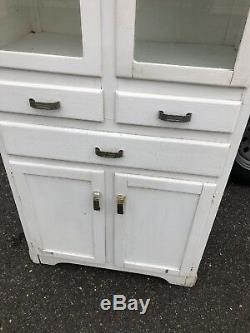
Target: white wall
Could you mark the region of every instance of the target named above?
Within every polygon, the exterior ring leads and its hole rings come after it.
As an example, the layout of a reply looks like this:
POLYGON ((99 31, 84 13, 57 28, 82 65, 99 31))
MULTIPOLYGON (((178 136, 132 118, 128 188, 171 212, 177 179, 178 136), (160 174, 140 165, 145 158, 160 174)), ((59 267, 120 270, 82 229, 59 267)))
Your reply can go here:
POLYGON ((41 0, 37 2, 40 16, 40 20, 42 31, 50 32, 63 33, 75 35, 81 35, 81 30, 80 7, 80 0, 41 0))
POLYGON ((136 33, 136 39, 145 41, 198 43, 217 44, 237 46, 240 42, 246 18, 250 4, 250 0, 137 0, 136 33))
POLYGON ((27 11, 27 7, 22 5, 26 1, 16 0, 0 0, 0 47, 2 47, 9 43, 19 39, 21 37, 26 35, 30 31, 29 16, 29 12, 27 11))

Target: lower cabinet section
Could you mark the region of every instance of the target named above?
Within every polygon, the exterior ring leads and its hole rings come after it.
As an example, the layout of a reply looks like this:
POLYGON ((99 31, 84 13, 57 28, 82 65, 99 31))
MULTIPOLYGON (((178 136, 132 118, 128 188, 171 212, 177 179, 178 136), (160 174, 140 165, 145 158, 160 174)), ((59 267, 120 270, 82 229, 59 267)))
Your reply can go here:
POLYGON ((168 178, 120 173, 109 167, 98 168, 90 165, 87 169, 77 165, 69 166, 63 162, 59 163, 45 161, 37 162, 11 158, 10 163, 11 170, 20 201, 21 212, 28 242, 34 247, 38 257, 51 259, 41 262, 50 263, 69 262, 101 266, 156 275, 167 278, 165 274, 176 275, 176 279, 183 277, 188 277, 195 261, 199 261, 202 255, 199 245, 199 239, 205 239, 208 235, 202 235, 210 209, 215 188, 215 184, 205 184, 201 182, 172 179, 168 178), (107 264, 105 245, 107 224, 113 231, 113 244, 107 248, 114 249, 113 257, 115 262, 107 264), (105 178, 114 190, 106 196, 105 178), (109 221, 105 221, 106 212, 114 218, 109 221))
POLYGON ((105 208, 103 195, 104 191, 104 172, 96 170, 87 170, 80 168, 57 167, 47 164, 29 164, 10 161, 14 176, 14 180, 21 199, 21 203, 26 226, 29 232, 29 236, 40 254, 50 254, 56 257, 64 258, 68 260, 101 263, 105 263, 105 208), (93 200, 95 195, 99 194, 99 210, 94 210, 93 200))

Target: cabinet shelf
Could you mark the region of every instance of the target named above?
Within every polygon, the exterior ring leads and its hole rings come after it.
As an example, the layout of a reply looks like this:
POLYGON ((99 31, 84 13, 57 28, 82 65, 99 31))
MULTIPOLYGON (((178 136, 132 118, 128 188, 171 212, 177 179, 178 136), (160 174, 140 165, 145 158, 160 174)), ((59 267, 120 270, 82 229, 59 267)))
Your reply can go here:
POLYGON ((214 68, 233 69, 236 56, 236 49, 231 46, 218 45, 179 43, 162 43, 158 42, 136 41, 135 46, 135 60, 139 62, 176 65, 214 68))
POLYGON ((83 55, 82 46, 81 36, 72 35, 56 33, 41 32, 39 33, 31 33, 18 40, 7 45, 2 49, 6 51, 25 52, 41 54, 45 54, 61 56, 80 57, 83 55))
POLYGON ((236 1, 191 0, 187 1, 183 0, 178 0, 174 1, 168 0, 136 0, 135 34, 134 39, 135 43, 134 60, 140 62, 186 66, 222 69, 234 69, 235 63, 241 42, 248 14, 250 0, 245 1, 244 3, 236 1))

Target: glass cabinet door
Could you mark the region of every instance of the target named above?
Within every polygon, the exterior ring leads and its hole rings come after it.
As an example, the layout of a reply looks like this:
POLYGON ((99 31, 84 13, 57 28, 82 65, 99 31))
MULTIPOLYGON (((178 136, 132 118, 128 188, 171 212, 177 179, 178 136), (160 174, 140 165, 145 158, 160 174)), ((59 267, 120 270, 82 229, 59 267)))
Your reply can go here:
MULTIPOLYGON (((56 62, 50 65, 50 59, 55 58, 60 62, 65 58, 69 58, 71 62, 63 70, 67 72, 76 72, 75 66, 82 58, 86 63, 86 68, 91 59, 91 55, 100 53, 100 31, 97 30, 100 24, 99 19, 100 13, 99 0, 92 0, 94 5, 90 6, 88 0, 0 0, 0 48, 2 56, 0 60, 1 67, 1 59, 4 62, 3 56, 10 57, 14 55, 22 57, 26 54, 34 57, 29 65, 38 69, 44 70, 48 69, 54 71, 60 70, 56 62), (47 68, 40 62, 44 58, 47 62, 47 68), (89 43, 90 38, 93 38, 93 44, 89 43), (89 49, 95 45, 95 50, 89 49), (96 22, 97 26, 93 26, 96 22)), ((22 60, 16 58, 16 65, 22 60)), ((96 74, 96 68, 92 75, 96 74)))
POLYGON ((186 66, 233 69, 244 30, 250 4, 250 0, 244 1, 224 0, 137 0, 136 9, 135 42, 134 56, 136 61, 168 64, 186 66))
MULTIPOLYGON (((182 79, 177 70, 186 70, 182 78, 188 81, 193 79, 184 76, 191 74, 191 68, 193 73, 197 73, 196 78, 200 75, 209 75, 213 73, 217 76, 224 76, 225 82, 230 82, 232 74, 237 64, 237 60, 247 28, 246 24, 249 14, 250 0, 135 0, 128 0, 130 7, 122 5, 122 0, 118 0, 118 14, 123 26, 119 28, 120 38, 125 26, 127 31, 131 33, 131 38, 122 36, 130 41, 131 53, 135 76, 147 75, 155 79, 164 79, 165 74, 167 79, 171 79, 172 72, 176 71, 176 78, 182 79), (155 72, 159 68, 159 77, 156 78, 151 66, 155 66, 155 72), (122 10, 126 12, 127 17, 132 17, 131 20, 122 17, 122 10), (169 69, 166 73, 161 73, 164 67, 169 69), (202 72, 201 68, 207 70, 202 72)), ((244 50, 244 53, 250 51, 244 50)))

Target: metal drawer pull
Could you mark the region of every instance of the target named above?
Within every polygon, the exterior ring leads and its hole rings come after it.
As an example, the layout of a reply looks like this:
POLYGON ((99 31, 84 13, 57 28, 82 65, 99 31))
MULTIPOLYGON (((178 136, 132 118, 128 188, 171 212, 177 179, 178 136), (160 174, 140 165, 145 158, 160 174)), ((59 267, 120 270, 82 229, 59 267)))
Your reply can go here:
POLYGON ((118 194, 117 197, 117 214, 122 215, 124 214, 124 205, 126 198, 124 195, 120 194, 118 194))
POLYGON ((174 122, 185 123, 190 122, 192 117, 192 113, 188 113, 184 116, 178 115, 172 115, 166 114, 162 111, 159 111, 159 116, 158 114, 159 119, 163 121, 174 122))
POLYGON ((95 150, 96 155, 100 157, 109 158, 119 158, 123 157, 123 150, 119 150, 118 152, 109 152, 101 151, 100 148, 96 147, 95 150))
POLYGON ((56 110, 60 109, 60 102, 44 103, 46 102, 38 102, 31 98, 29 99, 30 107, 32 108, 42 110, 56 110))
POLYGON ((95 211, 99 211, 101 210, 100 207, 100 203, 101 193, 99 192, 94 192, 93 195, 93 208, 95 211))

